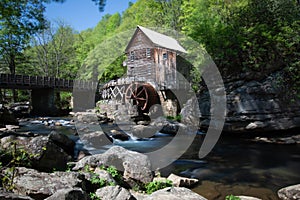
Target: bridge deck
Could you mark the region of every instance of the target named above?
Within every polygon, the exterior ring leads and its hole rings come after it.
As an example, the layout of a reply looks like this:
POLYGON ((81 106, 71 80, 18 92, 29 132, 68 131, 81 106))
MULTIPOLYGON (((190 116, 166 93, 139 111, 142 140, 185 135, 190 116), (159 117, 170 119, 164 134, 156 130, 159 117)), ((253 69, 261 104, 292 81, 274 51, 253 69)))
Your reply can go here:
POLYGON ((29 89, 27 90, 33 89, 52 88, 61 90, 66 91, 72 91, 73 89, 86 90, 97 89, 97 84, 99 83, 90 81, 74 80, 61 79, 52 77, 46 77, 34 76, 22 75, 4 74, 0 74, 0 88, 15 89, 29 89))

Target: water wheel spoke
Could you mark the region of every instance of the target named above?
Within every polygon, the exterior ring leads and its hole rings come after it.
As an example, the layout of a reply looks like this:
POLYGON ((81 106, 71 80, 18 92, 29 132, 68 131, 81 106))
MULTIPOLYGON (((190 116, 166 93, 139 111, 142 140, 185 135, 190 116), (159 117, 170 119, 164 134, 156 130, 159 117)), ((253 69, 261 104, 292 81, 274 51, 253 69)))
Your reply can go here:
POLYGON ((135 98, 137 100, 142 101, 146 101, 148 100, 144 98, 140 98, 139 97, 135 98))
POLYGON ((138 84, 134 84, 134 90, 133 95, 136 96, 138 88, 138 84))
POLYGON ((136 95, 137 97, 141 95, 143 92, 146 93, 146 89, 143 87, 141 91, 136 95))
POLYGON ((137 105, 142 110, 146 110, 146 107, 147 109, 149 99, 148 98, 148 94, 147 87, 142 83, 131 83, 133 84, 129 85, 127 90, 126 91, 125 99, 130 99, 132 100, 132 104, 137 105))

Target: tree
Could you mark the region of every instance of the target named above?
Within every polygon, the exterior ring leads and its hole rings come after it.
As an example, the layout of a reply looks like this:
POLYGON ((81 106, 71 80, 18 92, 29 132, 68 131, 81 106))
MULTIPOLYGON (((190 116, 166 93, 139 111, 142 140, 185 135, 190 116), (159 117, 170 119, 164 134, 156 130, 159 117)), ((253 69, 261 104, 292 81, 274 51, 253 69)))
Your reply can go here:
POLYGON ((56 25, 49 25, 49 28, 46 29, 38 34, 36 34, 32 43, 35 45, 29 50, 33 53, 32 57, 33 61, 30 65, 35 65, 36 71, 40 71, 40 75, 53 77, 70 79, 71 78, 75 78, 76 74, 79 64, 76 58, 75 46, 74 45, 76 39, 74 31, 71 27, 67 25, 62 21, 58 21, 56 25))
MULTIPOLYGON (((0 3, 0 59, 6 64, 9 69, 10 73, 15 74, 16 68, 17 58, 21 53, 24 48, 28 45, 29 40, 31 36, 41 30, 45 29, 47 24, 43 14, 45 10, 45 3, 56 2, 63 2, 66 0, 39 0, 41 1, 33 0, 1 0, 0 3)), ((105 5, 106 0, 92 0, 99 6, 99 10, 103 12, 105 5)))
POLYGON ((43 16, 44 6, 42 1, 27 0, 12 1, 8 0, 4 0, 0 2, 1 15, 0 16, 0 28, 1 26, 0 35, 0 54, 2 59, 4 60, 12 74, 15 74, 16 66, 16 59, 23 49, 28 43, 29 39, 31 35, 39 30, 43 29, 45 26, 45 21, 43 16))
POLYGON ((181 28, 180 16, 182 15, 182 11, 181 6, 183 2, 183 0, 154 0, 156 1, 152 1, 152 6, 150 7, 154 10, 152 12, 156 13, 156 17, 155 19, 160 21, 159 25, 160 24, 166 27, 173 29, 177 31, 180 31, 182 27, 181 28))

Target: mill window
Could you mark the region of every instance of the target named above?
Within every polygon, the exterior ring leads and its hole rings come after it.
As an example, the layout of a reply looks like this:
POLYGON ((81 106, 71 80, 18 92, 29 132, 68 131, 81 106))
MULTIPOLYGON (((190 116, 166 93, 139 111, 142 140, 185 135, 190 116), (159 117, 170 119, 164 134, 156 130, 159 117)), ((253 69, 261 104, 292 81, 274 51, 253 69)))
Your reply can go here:
POLYGON ((130 60, 133 62, 135 58, 134 51, 131 51, 130 54, 130 60))
POLYGON ((168 54, 167 53, 163 53, 163 60, 167 60, 168 58, 168 54))
POLYGON ((151 50, 152 49, 148 48, 146 50, 146 56, 147 58, 151 57, 151 50))

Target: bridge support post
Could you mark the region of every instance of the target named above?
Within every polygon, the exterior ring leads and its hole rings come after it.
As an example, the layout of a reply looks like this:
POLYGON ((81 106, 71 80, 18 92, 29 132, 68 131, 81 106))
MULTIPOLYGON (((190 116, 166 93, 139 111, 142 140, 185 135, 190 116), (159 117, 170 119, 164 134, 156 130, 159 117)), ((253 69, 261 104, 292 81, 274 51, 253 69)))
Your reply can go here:
POLYGON ((93 91, 87 90, 86 91, 82 90, 75 90, 72 95, 73 97, 73 103, 72 101, 73 107, 73 111, 76 112, 82 112, 88 110, 86 109, 91 109, 95 108, 95 100, 96 96, 94 89, 93 91))
POLYGON ((44 116, 52 116, 56 114, 57 110, 55 106, 55 90, 50 88, 46 88, 42 89, 33 89, 31 92, 32 113, 33 115, 44 116))

